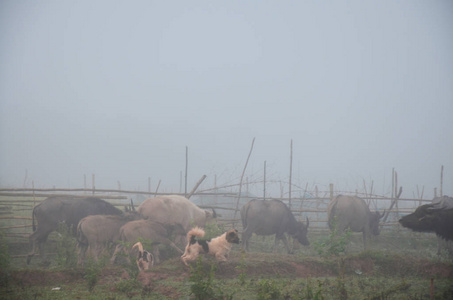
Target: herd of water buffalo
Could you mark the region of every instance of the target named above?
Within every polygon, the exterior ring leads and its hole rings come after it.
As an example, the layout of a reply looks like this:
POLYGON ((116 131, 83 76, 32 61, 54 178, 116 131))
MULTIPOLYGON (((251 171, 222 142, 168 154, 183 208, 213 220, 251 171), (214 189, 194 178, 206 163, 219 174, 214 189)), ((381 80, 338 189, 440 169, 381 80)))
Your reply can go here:
MULTIPOLYGON (((174 195, 146 199, 136 210, 133 205, 124 211, 99 198, 91 197, 86 198, 68 197, 50 197, 34 207, 32 215, 33 219, 33 232, 30 236, 31 251, 27 257, 27 265, 38 250, 41 256, 45 259, 43 245, 50 233, 57 229, 60 223, 64 222, 72 231, 77 240, 79 251, 79 264, 84 263, 87 252, 95 259, 112 244, 116 245, 111 261, 113 263, 120 252, 128 253, 132 249, 126 249, 127 242, 135 243, 139 240, 150 240, 155 263, 159 263, 159 253, 157 244, 165 244, 183 253, 179 245, 186 243, 185 235, 194 226, 204 227, 216 219, 216 211, 201 209, 185 197, 174 195)), ((242 248, 249 251, 249 241, 253 233, 257 235, 275 235, 274 252, 278 241, 282 240, 288 252, 292 252, 284 234, 288 234, 303 245, 310 245, 307 236, 309 222, 308 217, 305 223, 296 220, 289 208, 280 200, 251 200, 241 208, 242 230, 242 248)), ((355 196, 338 195, 328 205, 328 216, 329 228, 335 226, 340 233, 348 228, 354 232, 362 232, 365 250, 368 235, 379 235, 379 221, 385 213, 371 212, 363 199, 355 196)), ((399 221, 402 226, 421 232, 433 232, 445 240, 453 240, 453 198, 446 196, 434 198, 432 203, 420 206, 412 213, 403 217, 399 221)))

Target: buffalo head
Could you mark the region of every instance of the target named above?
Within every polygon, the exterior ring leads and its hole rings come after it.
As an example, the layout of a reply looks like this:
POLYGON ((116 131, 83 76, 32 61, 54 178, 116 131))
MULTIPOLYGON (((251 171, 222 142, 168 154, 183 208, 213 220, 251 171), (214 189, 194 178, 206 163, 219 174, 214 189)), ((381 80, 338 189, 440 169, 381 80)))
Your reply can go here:
POLYGON ((306 218, 307 222, 307 225, 306 225, 301 222, 297 222, 296 225, 296 230, 294 234, 292 234, 293 238, 297 239, 299 243, 305 246, 309 246, 310 244, 308 240, 307 235, 309 223, 308 217, 306 218))
POLYGON ((413 213, 402 217, 399 221, 402 226, 411 229, 415 231, 423 232, 432 231, 437 221, 437 217, 435 213, 436 212, 444 209, 442 208, 435 208, 435 204, 427 204, 418 207, 413 213))
POLYGON ((385 215, 385 211, 381 214, 378 212, 370 212, 369 217, 369 226, 371 234, 375 235, 376 236, 380 234, 380 230, 379 225, 380 219, 385 215))

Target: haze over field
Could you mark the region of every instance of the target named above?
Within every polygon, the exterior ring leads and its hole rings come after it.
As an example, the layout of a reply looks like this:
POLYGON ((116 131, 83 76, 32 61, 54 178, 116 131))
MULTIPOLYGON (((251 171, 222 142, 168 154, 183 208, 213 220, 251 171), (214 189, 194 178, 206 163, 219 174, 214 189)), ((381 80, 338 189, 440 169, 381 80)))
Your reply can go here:
MULTIPOLYGON (((57 187, 83 187, 85 174, 90 187, 92 174, 96 174, 96 188, 116 188, 119 180, 122 188, 147 190, 150 176, 153 190, 161 179, 161 191, 178 192, 185 165, 185 150, 189 148, 189 189, 205 173, 208 177, 201 188, 238 182, 253 139, 255 143, 246 174, 250 181, 263 180, 263 163, 267 162, 267 180, 288 181, 290 144, 293 139, 293 183, 311 188, 316 185, 325 190, 331 182, 339 190, 362 190, 364 179, 369 187, 373 180, 375 193, 390 195, 392 167, 398 172, 398 183, 403 186, 403 197, 417 196, 417 185, 427 199, 433 197, 433 189, 440 186, 440 167, 444 166, 444 194, 453 195, 453 1, 337 1, 333 3, 314 1, 221 1, 23 1, 3 0, 0 5, 0 187, 57 187)), ((280 196, 280 186, 276 184, 267 191, 272 196, 280 196)))

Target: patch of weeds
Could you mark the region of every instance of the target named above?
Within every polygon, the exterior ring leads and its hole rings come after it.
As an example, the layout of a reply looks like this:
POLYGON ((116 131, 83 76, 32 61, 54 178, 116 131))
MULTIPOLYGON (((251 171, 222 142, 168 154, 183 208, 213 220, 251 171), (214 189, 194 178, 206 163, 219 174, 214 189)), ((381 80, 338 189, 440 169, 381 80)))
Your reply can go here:
POLYGON ((339 274, 337 277, 337 285, 336 283, 337 292, 339 299, 344 300, 348 299, 348 295, 345 284, 345 267, 344 258, 340 258, 338 261, 338 268, 339 274))
POLYGON ((196 263, 195 267, 191 267, 189 279, 192 283, 190 287, 191 295, 194 295, 195 299, 203 300, 222 299, 233 299, 234 292, 230 294, 225 293, 215 282, 215 278, 216 264, 210 264, 209 271, 205 270, 202 262, 202 258, 203 257, 199 256, 196 263))
POLYGON ((215 270, 215 266, 216 265, 212 264, 209 272, 207 274, 204 270, 201 257, 200 255, 194 268, 191 265, 191 270, 189 280, 192 284, 190 288, 191 292, 195 297, 197 299, 214 299, 214 290, 213 283, 215 270))
POLYGON ((327 238, 323 237, 314 242, 314 247, 318 254, 322 256, 332 256, 330 255, 338 256, 346 252, 346 248, 350 240, 352 232, 348 228, 344 233, 338 232, 338 228, 337 223, 335 218, 331 224, 332 228, 327 238))
POLYGON ((88 289, 91 292, 94 288, 98 281, 98 278, 103 269, 105 265, 105 261, 103 260, 98 261, 100 262, 95 262, 93 258, 89 258, 86 263, 85 272, 86 272, 84 277, 87 281, 88 289))
POLYGON ((11 257, 10 256, 7 241, 3 231, 1 232, 0 233, 0 286, 3 286, 8 287, 10 274, 11 257))
POLYGON ((328 282, 324 282, 324 283, 320 280, 319 279, 315 285, 314 285, 310 278, 307 278, 307 281, 305 285, 302 285, 302 287, 296 290, 294 294, 290 299, 299 300, 304 300, 308 299, 313 300, 324 300, 324 296, 322 295, 323 289, 323 285, 327 284, 328 286, 328 282))
POLYGON ((239 272, 238 279, 241 286, 242 286, 246 283, 245 282, 247 276, 246 272, 247 268, 246 261, 245 255, 246 256, 244 251, 241 252, 241 257, 240 262, 238 266, 236 266, 236 268, 239 272))
POLYGON ((262 300, 271 300, 284 299, 283 294, 282 287, 277 281, 270 279, 262 279, 257 282, 258 288, 257 295, 257 299, 262 300))
POLYGON ((64 223, 60 223, 57 230, 57 249, 56 262, 59 267, 68 268, 72 268, 76 267, 77 263, 77 243, 75 238, 71 234, 71 228, 68 228, 64 223))
POLYGON ((126 279, 128 280, 123 280, 119 282, 115 285, 116 290, 120 292, 125 294, 128 298, 131 298, 133 296, 134 292, 134 290, 141 289, 142 287, 140 282, 135 279, 126 279))

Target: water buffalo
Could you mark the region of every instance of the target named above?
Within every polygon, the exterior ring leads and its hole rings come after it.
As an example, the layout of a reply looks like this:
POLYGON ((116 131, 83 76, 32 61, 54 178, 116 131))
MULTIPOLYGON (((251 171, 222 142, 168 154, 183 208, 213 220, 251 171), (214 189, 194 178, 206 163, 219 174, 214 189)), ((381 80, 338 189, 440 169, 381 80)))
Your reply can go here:
POLYGON ((367 250, 367 237, 374 235, 376 236, 380 234, 379 225, 380 219, 384 216, 385 212, 381 214, 378 212, 371 212, 368 206, 363 199, 353 196, 338 195, 328 204, 328 221, 329 227, 332 231, 335 222, 338 232, 343 232, 344 230, 349 228, 353 232, 362 232, 363 238, 364 249, 367 250))
MULTIPOLYGON (((433 198, 432 203, 437 205, 433 206, 436 208, 445 208, 450 209, 448 208, 453 208, 453 198, 445 195, 441 197, 437 197, 433 198)), ((453 242, 451 241, 447 241, 438 236, 437 239, 438 248, 437 250, 437 254, 440 255, 441 253, 442 248, 445 248, 453 257, 453 242)))
POLYGON ((81 219, 89 215, 101 214, 116 215, 122 214, 122 211, 116 208, 109 203, 99 198, 90 197, 84 198, 53 196, 46 199, 34 207, 32 215, 33 223, 33 232, 29 238, 32 250, 27 257, 27 264, 29 264, 36 251, 36 245, 38 244, 40 254, 44 260, 43 244, 47 239, 49 234, 53 231, 57 229, 60 222, 65 222, 68 228, 72 228, 72 233, 76 235, 77 225, 81 219), (37 229, 35 226, 35 217, 38 224, 37 229))
POLYGON ((177 225, 181 226, 184 230, 184 232, 181 236, 182 241, 185 241, 185 235, 193 226, 205 227, 206 224, 216 219, 216 214, 214 210, 211 211, 202 209, 197 206, 188 199, 182 196, 174 195, 168 195, 166 196, 160 196, 147 199, 137 208, 137 212, 145 218, 157 222, 164 224, 177 225))
POLYGON ((128 222, 139 219, 141 217, 135 212, 127 212, 122 215, 91 215, 84 218, 79 222, 77 229, 77 239, 79 250, 79 264, 83 264, 85 260, 87 249, 97 262, 99 254, 111 244, 116 244, 116 242, 120 237, 120 228, 128 222))
MULTIPOLYGON (((127 223, 120 228, 120 241, 125 242, 135 243, 141 239, 147 240, 151 241, 151 245, 165 244, 172 247, 182 254, 184 252, 176 246, 169 238, 173 234, 184 234, 185 232, 180 225, 175 225, 163 224, 149 220, 135 220, 127 223)), ((124 246, 124 243, 119 243, 117 246, 111 259, 111 263, 114 263, 118 254, 122 252, 127 252, 124 246)), ((155 263, 159 263, 159 252, 158 247, 153 247, 153 249, 147 249, 152 251, 155 263)))
POLYGON ((309 224, 308 217, 307 220, 307 225, 297 221, 290 210, 282 201, 276 200, 266 200, 266 201, 254 199, 246 203, 241 209, 241 216, 243 228, 242 239, 242 248, 249 252, 249 241, 253 233, 264 236, 275 234, 275 238, 273 250, 274 252, 278 251, 276 247, 279 241, 282 240, 288 252, 291 253, 285 234, 287 233, 296 239, 303 245, 309 245, 309 242, 307 238, 307 232, 309 224))
POLYGON ((435 204, 427 204, 420 206, 412 213, 401 218, 399 221, 401 225, 414 231, 421 232, 434 232, 438 236, 446 240, 451 241, 453 240, 453 208, 440 207, 435 204))

